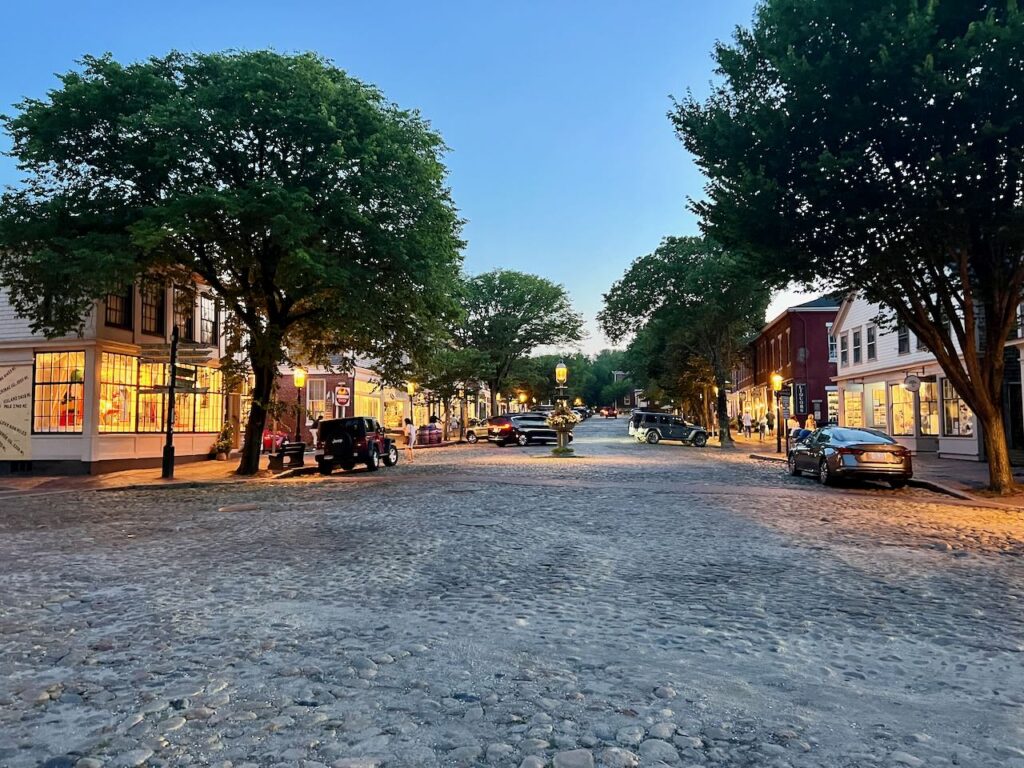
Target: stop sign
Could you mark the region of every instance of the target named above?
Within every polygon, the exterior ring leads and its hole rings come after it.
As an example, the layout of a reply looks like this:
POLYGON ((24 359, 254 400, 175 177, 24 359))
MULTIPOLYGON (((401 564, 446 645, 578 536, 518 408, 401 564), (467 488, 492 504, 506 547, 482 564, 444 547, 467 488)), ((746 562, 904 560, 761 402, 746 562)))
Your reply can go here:
POLYGON ((350 401, 350 389, 346 386, 340 385, 335 388, 335 401, 338 406, 347 406, 350 401))

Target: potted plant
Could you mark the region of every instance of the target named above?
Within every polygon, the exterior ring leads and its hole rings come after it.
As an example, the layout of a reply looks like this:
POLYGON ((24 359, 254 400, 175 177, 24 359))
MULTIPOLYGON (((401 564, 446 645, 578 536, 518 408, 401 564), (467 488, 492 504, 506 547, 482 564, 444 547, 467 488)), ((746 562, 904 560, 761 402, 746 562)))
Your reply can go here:
POLYGON ((233 438, 234 432, 233 425, 229 422, 225 422, 222 427, 217 440, 213 445, 212 451, 217 461, 226 461, 233 446, 233 438))

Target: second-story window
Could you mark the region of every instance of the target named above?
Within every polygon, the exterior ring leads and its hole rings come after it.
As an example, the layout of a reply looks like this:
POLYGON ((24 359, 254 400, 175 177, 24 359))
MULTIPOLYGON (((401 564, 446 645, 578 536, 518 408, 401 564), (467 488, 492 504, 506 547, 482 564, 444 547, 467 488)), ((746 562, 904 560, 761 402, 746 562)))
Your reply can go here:
POLYGON ((906 325, 900 323, 897 328, 898 354, 909 354, 910 350, 909 331, 906 325))
POLYGON ((853 364, 859 364, 862 362, 862 335, 861 330, 853 330, 853 364))
POLYGON ((843 333, 840 339, 840 366, 845 367, 849 365, 849 334, 843 333))
POLYGON ((118 291, 108 294, 105 301, 105 325, 113 327, 131 329, 132 325, 132 300, 134 289, 133 284, 129 284, 118 291))
POLYGON ((141 296, 141 320, 143 333, 161 336, 165 335, 166 299, 166 291, 164 286, 159 284, 143 284, 140 292, 141 296))
POLYGON ((784 360, 785 364, 789 364, 791 361, 791 336, 790 329, 786 329, 785 346, 785 356, 784 360))
POLYGON ((217 306, 215 298, 206 294, 202 294, 200 298, 200 343, 216 346, 218 343, 218 319, 217 306))
POLYGON ((174 324, 178 328, 180 341, 195 341, 195 295, 192 291, 180 288, 175 290, 174 313, 174 324))
POLYGON ((828 346, 828 361, 833 363, 837 361, 837 339, 832 335, 833 327, 833 323, 826 323, 826 330, 828 346))
POLYGON ((868 326, 866 330, 866 353, 868 361, 877 359, 877 330, 875 326, 868 326))

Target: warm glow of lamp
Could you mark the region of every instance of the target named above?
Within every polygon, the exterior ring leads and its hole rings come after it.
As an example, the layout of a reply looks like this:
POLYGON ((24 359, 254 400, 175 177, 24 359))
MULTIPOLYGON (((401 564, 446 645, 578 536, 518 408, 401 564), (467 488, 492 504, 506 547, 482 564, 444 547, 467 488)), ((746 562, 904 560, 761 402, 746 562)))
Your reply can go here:
POLYGON ((582 406, 583 402, 581 398, 577 397, 576 399, 575 397, 575 405, 578 406, 582 406))
POLYGON ((561 386, 565 384, 567 380, 568 368, 563 361, 560 361, 555 368, 555 374, 556 382, 561 386))
POLYGON ((526 393, 520 393, 518 397, 520 403, 525 404, 527 400, 527 396, 526 393))
POLYGON ((773 373, 770 377, 773 391, 777 392, 781 391, 783 382, 783 378, 781 374, 777 373, 773 373))
POLYGON ((305 386, 307 371, 301 367, 296 367, 293 371, 293 380, 296 388, 301 388, 305 386))
POLYGON ((407 384, 407 392, 410 397, 414 396, 416 391, 416 386, 414 382, 410 381, 407 384))

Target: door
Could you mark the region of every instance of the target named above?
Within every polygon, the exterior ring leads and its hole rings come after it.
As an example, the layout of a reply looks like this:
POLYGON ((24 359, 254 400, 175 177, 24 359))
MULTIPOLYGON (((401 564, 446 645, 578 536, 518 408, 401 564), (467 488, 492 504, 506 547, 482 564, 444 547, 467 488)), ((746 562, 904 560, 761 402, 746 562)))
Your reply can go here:
POLYGON ((1009 450, 1014 451, 1024 451, 1024 404, 1022 396, 1022 382, 1019 349, 1008 347, 1006 351, 1006 358, 1004 378, 1003 403, 1004 424, 1009 450))

